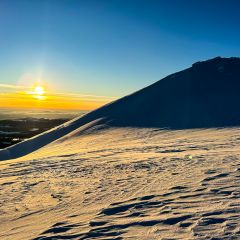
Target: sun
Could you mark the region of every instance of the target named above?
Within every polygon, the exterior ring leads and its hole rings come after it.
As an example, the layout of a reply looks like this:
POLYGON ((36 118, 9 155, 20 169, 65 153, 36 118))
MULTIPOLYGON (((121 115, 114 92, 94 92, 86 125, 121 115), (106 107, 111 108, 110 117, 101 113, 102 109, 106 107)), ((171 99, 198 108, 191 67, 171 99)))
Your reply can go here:
POLYGON ((43 86, 39 85, 36 85, 32 88, 34 89, 30 92, 27 93, 30 94, 31 94, 33 98, 40 100, 45 100, 46 98, 45 94, 46 94, 45 88, 43 86))
POLYGON ((34 94, 39 95, 43 95, 45 92, 44 88, 41 86, 36 86, 34 89, 34 94))

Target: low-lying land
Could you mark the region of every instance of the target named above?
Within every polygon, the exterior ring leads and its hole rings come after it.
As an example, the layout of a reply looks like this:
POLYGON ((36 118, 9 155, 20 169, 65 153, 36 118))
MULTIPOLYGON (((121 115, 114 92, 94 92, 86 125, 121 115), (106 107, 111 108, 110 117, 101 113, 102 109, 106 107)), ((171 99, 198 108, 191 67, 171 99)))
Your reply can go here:
POLYGON ((22 119, 12 119, 0 120, 0 149, 2 149, 28 139, 34 136, 46 131, 63 123, 69 120, 70 119, 51 119, 39 118, 41 119, 35 118, 24 118, 22 119))

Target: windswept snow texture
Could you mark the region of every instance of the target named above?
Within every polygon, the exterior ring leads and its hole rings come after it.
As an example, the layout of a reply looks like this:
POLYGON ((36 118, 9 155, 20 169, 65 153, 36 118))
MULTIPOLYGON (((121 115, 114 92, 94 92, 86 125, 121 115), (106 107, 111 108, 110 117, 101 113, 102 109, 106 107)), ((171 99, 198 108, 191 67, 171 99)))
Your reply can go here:
POLYGON ((24 157, 14 160, 0 162, 0 240, 55 239, 146 239, 240 239, 240 148, 240 128, 205 129, 185 130, 161 130, 154 128, 105 128, 100 124, 93 124, 84 131, 76 130, 54 142, 24 157))

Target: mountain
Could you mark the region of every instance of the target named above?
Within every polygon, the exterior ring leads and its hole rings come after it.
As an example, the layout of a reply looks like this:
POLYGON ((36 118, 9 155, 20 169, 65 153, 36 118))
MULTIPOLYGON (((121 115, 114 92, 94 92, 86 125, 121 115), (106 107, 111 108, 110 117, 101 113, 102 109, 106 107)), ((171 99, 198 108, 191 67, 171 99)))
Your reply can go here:
POLYGON ((70 122, 40 135, 34 138, 16 145, 5 150, 0 151, 0 160, 19 157, 36 150, 41 147, 81 127, 84 128, 85 124, 91 124, 91 122, 105 124, 109 126, 122 127, 147 127, 177 129, 202 128, 236 126, 240 125, 240 112, 239 108, 240 98, 240 57, 224 58, 218 57, 206 61, 194 63, 191 67, 182 71, 172 74, 145 88, 102 107, 70 122))
POLYGON ((238 105, 239 101, 239 58, 216 58, 205 62, 200 62, 183 71, 169 76, 146 88, 37 136, 0 152, 0 193, 0 240, 19 239, 41 240, 45 239, 104 240, 136 239, 141 240, 152 239, 217 240, 240 239, 240 206, 239 202, 240 188, 240 134, 238 105))
POLYGON ((238 108, 240 101, 240 97, 239 93, 240 87, 240 58, 222 58, 218 57, 207 61, 194 63, 190 68, 171 75, 133 94, 123 98, 94 112, 90 113, 89 116, 97 117, 105 117, 109 120, 111 125, 123 126, 155 127, 177 129, 215 127, 232 126, 240 124, 240 112, 238 108))

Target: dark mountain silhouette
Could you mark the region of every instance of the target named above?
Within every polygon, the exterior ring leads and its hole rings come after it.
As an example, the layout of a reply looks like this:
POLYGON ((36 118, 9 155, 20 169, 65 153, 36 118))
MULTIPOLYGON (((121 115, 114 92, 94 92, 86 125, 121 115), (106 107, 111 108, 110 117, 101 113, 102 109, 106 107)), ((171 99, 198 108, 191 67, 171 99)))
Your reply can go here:
POLYGON ((240 111, 239 107, 240 101, 240 58, 224 58, 218 57, 207 61, 197 62, 187 69, 168 76, 157 82, 143 89, 109 104, 47 132, 3 150, 0 150, 0 160, 19 157, 34 151, 66 135, 75 130, 82 132, 97 125, 106 124, 110 126, 125 127, 148 127, 177 129, 198 128, 221 127, 240 126, 240 111))
POLYGON ((201 62, 197 62, 187 69, 168 76, 150 86, 103 107, 86 115, 85 118, 93 119, 104 117, 110 121, 109 125, 118 126, 155 127, 176 129, 191 128, 219 127, 240 125, 240 111, 239 107, 240 101, 240 58, 224 58, 218 57, 213 59, 201 62))

